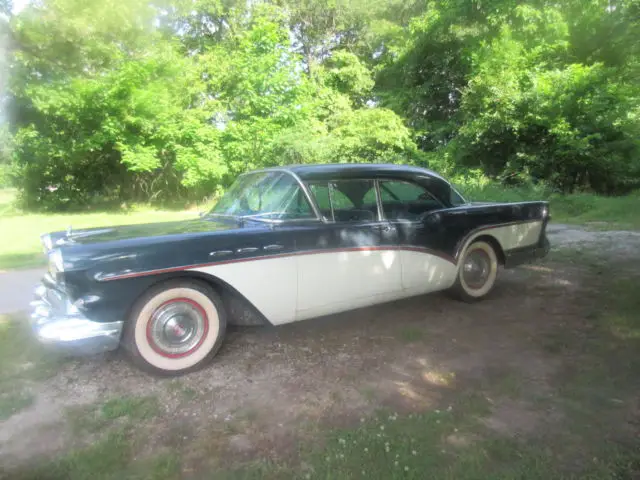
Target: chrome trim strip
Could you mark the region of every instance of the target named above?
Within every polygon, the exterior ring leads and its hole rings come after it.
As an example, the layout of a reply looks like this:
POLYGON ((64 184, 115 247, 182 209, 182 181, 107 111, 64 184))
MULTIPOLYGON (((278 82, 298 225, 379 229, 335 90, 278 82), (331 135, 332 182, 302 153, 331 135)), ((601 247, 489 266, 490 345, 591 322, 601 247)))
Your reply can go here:
POLYGON ((233 251, 231 250, 221 250, 217 251, 213 251, 209 253, 209 256, 212 257, 216 257, 229 255, 233 254, 233 251))
POLYGON ((539 200, 541 201, 534 201, 512 202, 489 202, 485 204, 478 205, 474 205, 473 203, 448 208, 444 208, 436 211, 448 210, 446 211, 470 210, 474 210, 489 207, 503 206, 504 207, 509 206, 509 207, 529 205, 541 204, 545 204, 549 205, 547 201, 539 200))
POLYGON ((286 172, 293 176, 296 180, 302 189, 313 210, 317 220, 324 222, 324 218, 321 214, 314 197, 311 194, 304 183, 297 174, 289 170, 282 169, 281 171, 286 172))
POLYGON ((277 244, 272 244, 270 245, 265 246, 262 248, 266 251, 272 251, 281 250, 285 247, 283 245, 277 244))
POLYGON ((256 247, 247 247, 243 248, 240 248, 235 251, 240 254, 245 253, 253 253, 257 251, 259 249, 256 247))
POLYGON ((375 179, 374 187, 376 192, 376 198, 378 214, 378 220, 380 221, 384 221, 385 219, 384 211, 382 205, 382 200, 380 188, 380 181, 379 179, 375 179))
POLYGON ((334 197, 334 181, 332 180, 328 180, 327 182, 328 194, 331 212, 331 222, 334 223, 336 222, 335 216, 334 197))

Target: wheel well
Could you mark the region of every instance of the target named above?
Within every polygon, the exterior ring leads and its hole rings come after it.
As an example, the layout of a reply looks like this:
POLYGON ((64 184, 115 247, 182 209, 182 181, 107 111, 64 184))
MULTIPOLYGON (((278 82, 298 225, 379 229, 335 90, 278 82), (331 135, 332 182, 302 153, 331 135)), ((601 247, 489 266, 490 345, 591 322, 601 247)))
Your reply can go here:
POLYGON ((472 243, 479 241, 483 241, 491 245, 494 249, 496 253, 498 260, 499 265, 505 265, 505 255, 503 250, 496 238, 490 235, 482 235, 473 239, 472 243))
POLYGON ((151 289, 163 283, 177 279, 192 280, 202 283, 213 289, 221 298, 227 311, 229 324, 246 326, 255 325, 269 325, 270 323, 254 305, 239 292, 227 283, 216 277, 199 272, 186 271, 169 274, 159 275, 141 292, 128 310, 126 318, 129 318, 132 310, 138 299, 151 289))

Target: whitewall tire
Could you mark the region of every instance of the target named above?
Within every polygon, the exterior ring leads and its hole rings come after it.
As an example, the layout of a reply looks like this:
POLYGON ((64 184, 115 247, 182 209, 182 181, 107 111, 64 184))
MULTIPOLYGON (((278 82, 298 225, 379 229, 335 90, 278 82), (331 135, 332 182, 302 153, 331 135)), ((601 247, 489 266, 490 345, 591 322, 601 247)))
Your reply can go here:
POLYGON ((221 345, 226 329, 226 314, 220 297, 206 284, 191 280, 176 280, 163 283, 151 289, 136 302, 126 325, 123 337, 123 346, 135 364, 146 371, 157 374, 169 376, 179 375, 196 370, 205 365, 217 352, 221 345))
POLYGON ((496 252, 492 245, 484 241, 477 241, 470 244, 463 253, 460 259, 456 281, 451 290, 455 297, 466 302, 474 302, 485 298, 493 289, 497 278, 498 268, 498 260, 496 252))

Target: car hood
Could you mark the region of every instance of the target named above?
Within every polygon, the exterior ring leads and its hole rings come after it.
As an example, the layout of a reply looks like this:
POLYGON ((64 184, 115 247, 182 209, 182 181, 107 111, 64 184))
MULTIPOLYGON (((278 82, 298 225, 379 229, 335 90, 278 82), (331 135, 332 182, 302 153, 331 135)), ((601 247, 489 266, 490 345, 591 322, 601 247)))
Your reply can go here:
POLYGON ((51 234, 54 244, 78 244, 83 245, 117 241, 173 235, 179 235, 230 230, 241 228, 238 222, 233 219, 224 220, 205 218, 199 218, 180 221, 153 223, 73 230, 72 228, 65 232, 58 232, 51 234))

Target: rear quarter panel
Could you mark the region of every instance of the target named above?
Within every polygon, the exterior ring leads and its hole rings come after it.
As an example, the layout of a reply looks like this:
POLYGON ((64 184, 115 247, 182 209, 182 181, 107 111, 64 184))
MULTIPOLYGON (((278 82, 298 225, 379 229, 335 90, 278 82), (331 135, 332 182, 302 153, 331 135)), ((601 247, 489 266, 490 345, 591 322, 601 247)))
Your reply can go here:
POLYGON ((542 242, 548 220, 548 202, 525 202, 509 204, 490 204, 468 205, 434 212, 425 219, 426 230, 426 238, 429 247, 446 255, 456 262, 466 247, 477 238, 485 235, 491 237, 497 241, 501 248, 503 253, 535 245, 542 242))

